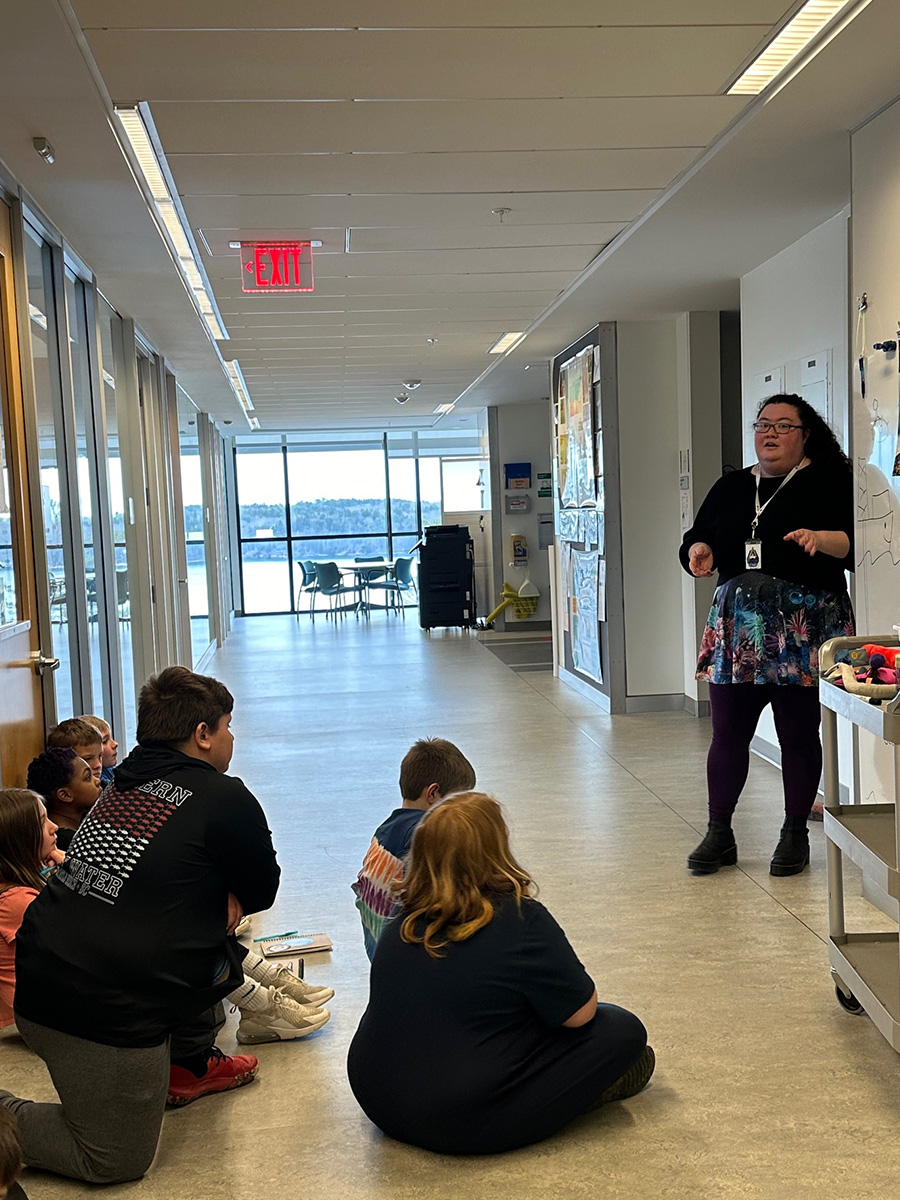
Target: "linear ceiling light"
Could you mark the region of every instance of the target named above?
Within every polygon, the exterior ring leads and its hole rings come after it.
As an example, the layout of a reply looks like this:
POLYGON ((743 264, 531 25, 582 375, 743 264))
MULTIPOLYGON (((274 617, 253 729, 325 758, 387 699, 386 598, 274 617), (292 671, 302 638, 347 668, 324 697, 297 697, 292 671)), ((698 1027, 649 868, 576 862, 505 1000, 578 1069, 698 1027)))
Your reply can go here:
POLYGON ((763 91, 819 34, 830 21, 848 4, 851 0, 807 0, 791 20, 787 22, 728 90, 727 94, 756 95, 763 91))
POLYGON ((437 406, 433 411, 436 414, 445 414, 451 411, 455 408, 455 401, 451 403, 445 403, 437 406))
POLYGON ((235 360, 224 360, 224 366, 233 391, 238 400, 251 428, 258 428, 260 423, 252 424, 257 419, 249 416, 254 409, 254 405, 251 399, 239 362, 235 360))
POLYGON ((190 231, 190 227, 176 192, 147 104, 143 103, 136 106, 116 108, 116 115, 131 153, 130 157, 144 186, 148 204, 178 266, 184 282, 200 317, 213 341, 224 340, 228 337, 207 276, 190 231))
POLYGON ((488 354, 500 354, 507 353, 520 343, 526 336, 524 332, 508 332, 501 336, 488 350, 488 354))

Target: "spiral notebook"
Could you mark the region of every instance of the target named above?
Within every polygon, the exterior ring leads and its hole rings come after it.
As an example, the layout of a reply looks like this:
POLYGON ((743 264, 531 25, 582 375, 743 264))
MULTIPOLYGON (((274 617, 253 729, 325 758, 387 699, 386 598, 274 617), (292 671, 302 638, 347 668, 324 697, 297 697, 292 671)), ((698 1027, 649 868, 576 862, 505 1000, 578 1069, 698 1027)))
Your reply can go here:
POLYGON ((254 944, 265 957, 296 957, 321 952, 331 951, 334 947, 331 940, 325 933, 307 934, 299 933, 286 936, 275 936, 266 938, 256 939, 254 944))

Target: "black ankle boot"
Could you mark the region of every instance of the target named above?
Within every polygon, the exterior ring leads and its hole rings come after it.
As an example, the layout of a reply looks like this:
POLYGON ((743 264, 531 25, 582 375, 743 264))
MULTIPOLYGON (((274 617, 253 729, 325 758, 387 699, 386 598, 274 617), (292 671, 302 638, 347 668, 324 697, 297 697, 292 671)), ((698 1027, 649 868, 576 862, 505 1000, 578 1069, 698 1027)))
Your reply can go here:
POLYGON ((688 869, 696 873, 716 873, 721 866, 735 865, 737 861, 737 849, 730 823, 711 820, 708 825, 707 833, 701 842, 689 856, 687 860, 688 869))
POLYGON ((809 865, 809 846, 807 818, 787 816, 781 830, 780 839, 770 863, 770 874, 774 876, 790 876, 801 872, 809 865))

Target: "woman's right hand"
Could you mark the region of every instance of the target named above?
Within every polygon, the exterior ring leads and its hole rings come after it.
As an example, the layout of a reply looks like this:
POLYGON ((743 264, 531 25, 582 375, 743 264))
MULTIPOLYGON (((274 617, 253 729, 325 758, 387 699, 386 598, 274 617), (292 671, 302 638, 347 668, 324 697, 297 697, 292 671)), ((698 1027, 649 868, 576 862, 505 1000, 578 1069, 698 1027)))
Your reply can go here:
POLYGON ((713 575, 713 552, 709 545, 699 542, 691 546, 689 552, 689 567, 692 574, 697 577, 707 577, 713 575))

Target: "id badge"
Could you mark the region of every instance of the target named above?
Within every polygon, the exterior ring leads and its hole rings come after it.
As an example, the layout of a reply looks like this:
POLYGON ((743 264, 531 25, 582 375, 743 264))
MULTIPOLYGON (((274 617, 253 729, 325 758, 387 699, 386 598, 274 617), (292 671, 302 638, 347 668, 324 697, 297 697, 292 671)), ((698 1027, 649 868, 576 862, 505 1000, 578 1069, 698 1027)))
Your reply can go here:
POLYGON ((745 565, 747 570, 761 570, 761 540, 749 539, 745 543, 745 565))

